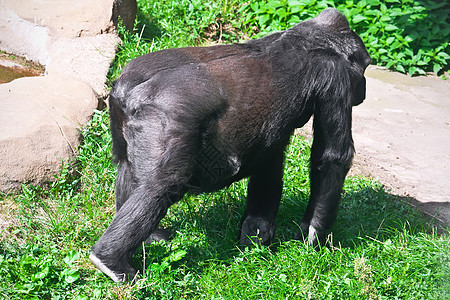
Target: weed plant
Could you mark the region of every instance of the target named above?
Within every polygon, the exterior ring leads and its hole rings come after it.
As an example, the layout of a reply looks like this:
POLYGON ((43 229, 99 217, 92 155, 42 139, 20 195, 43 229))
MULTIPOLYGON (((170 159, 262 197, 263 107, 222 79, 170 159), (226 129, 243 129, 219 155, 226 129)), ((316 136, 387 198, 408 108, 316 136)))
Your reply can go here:
MULTIPOLYGON (((188 195, 170 209, 161 225, 176 232, 171 242, 160 242, 139 247, 133 261, 140 274, 134 284, 115 284, 88 262, 89 249, 104 231, 114 216, 114 181, 116 169, 111 160, 111 137, 109 131, 107 111, 96 111, 91 122, 82 130, 83 144, 79 147, 76 161, 66 165, 52 183, 45 187, 24 186, 21 195, 0 195, 0 299, 301 299, 448 299, 450 287, 450 239, 448 233, 437 235, 433 221, 427 220, 404 201, 388 193, 380 184, 367 178, 351 177, 346 180, 338 219, 329 236, 326 246, 316 251, 301 242, 291 240, 296 233, 309 196, 308 162, 310 141, 295 135, 287 151, 283 195, 277 222, 276 242, 271 246, 240 249, 236 245, 238 225, 244 209, 247 181, 243 180, 215 193, 188 195)), ((140 14, 136 33, 128 33, 121 28, 123 43, 109 75, 110 80, 117 76, 125 63, 136 56, 168 47, 195 45, 217 41, 235 42, 245 34, 252 35, 258 31, 239 21, 248 7, 237 1, 169 1, 138 1, 140 14)))

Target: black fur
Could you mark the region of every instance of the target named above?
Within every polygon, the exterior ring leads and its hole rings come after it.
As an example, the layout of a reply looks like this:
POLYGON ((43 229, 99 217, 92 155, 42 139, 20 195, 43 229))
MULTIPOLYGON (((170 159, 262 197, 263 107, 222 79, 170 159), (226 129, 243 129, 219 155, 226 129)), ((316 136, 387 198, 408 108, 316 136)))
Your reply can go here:
POLYGON ((91 259, 96 266, 115 280, 131 280, 136 273, 128 261, 137 247, 154 233, 158 224, 170 205, 176 202, 188 191, 204 192, 216 190, 244 177, 250 176, 246 209, 241 228, 240 244, 251 244, 249 237, 258 236, 258 241, 266 244, 271 242, 274 234, 274 222, 281 196, 284 151, 295 128, 303 126, 314 114, 314 138, 311 157, 311 194, 308 206, 296 238, 303 239, 314 245, 323 242, 326 232, 334 222, 344 179, 350 167, 354 151, 351 130, 352 106, 361 103, 365 97, 365 69, 370 62, 370 58, 360 38, 350 29, 344 16, 334 9, 327 9, 316 18, 300 23, 288 30, 242 44, 195 48, 169 49, 144 55, 131 61, 114 84, 110 96, 111 127, 115 160, 119 164, 116 185, 116 216, 106 231, 91 250, 91 259))

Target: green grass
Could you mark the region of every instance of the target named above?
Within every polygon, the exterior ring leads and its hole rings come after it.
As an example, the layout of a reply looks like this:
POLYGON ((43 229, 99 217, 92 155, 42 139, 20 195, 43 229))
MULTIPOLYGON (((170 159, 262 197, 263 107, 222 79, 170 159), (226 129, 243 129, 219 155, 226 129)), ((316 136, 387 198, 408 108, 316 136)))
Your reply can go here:
MULTIPOLYGON (((116 168, 111 161, 111 139, 106 111, 96 111, 91 122, 82 130, 83 142, 79 149, 76 161, 65 166, 54 182, 44 187, 23 186, 23 192, 18 196, 0 195, 0 299, 309 299, 448 299, 450 287, 450 238, 448 233, 436 235, 434 221, 426 219, 403 200, 390 194, 377 182, 366 178, 352 177, 347 179, 338 218, 326 246, 316 251, 301 242, 291 240, 296 233, 309 196, 308 162, 310 142, 298 136, 294 137, 287 154, 282 202, 277 220, 276 241, 272 247, 237 248, 237 228, 245 206, 246 179, 216 193, 188 196, 170 209, 161 224, 177 233, 170 243, 162 242, 139 248, 133 260, 141 275, 135 284, 116 284, 95 269, 88 261, 89 250, 106 228, 114 215, 114 180, 116 168)), ((136 33, 121 32, 124 41, 109 74, 110 81, 117 77, 126 62, 139 55, 164 48, 218 42, 234 42, 245 36, 252 36, 257 30, 238 21, 243 11, 243 2, 215 1, 139 1, 140 15, 136 33)))
POLYGON ((108 278, 93 268, 88 261, 89 249, 107 227, 114 214, 113 189, 115 166, 111 164, 110 135, 107 126, 107 112, 97 111, 93 120, 83 132, 84 144, 79 150, 78 173, 68 172, 69 168, 65 168, 54 183, 45 188, 25 186, 22 195, 1 197, 0 210, 9 226, 2 226, 0 246, 0 295, 5 299, 177 299, 181 298, 232 299, 442 299, 449 287, 450 241, 448 234, 440 235, 433 233, 433 226, 409 205, 389 194, 377 183, 368 179, 353 176, 347 180, 338 218, 326 246, 317 251, 300 242, 291 240, 296 232, 308 198, 309 184, 307 173, 310 142, 298 136, 294 137, 287 153, 284 191, 277 223, 277 240, 271 247, 255 247, 251 249, 240 249, 236 247, 237 227, 245 205, 245 180, 218 192, 187 197, 170 209, 162 224, 176 233, 171 243, 160 242, 140 248, 134 258, 135 265, 143 276, 133 285, 112 283, 108 278))

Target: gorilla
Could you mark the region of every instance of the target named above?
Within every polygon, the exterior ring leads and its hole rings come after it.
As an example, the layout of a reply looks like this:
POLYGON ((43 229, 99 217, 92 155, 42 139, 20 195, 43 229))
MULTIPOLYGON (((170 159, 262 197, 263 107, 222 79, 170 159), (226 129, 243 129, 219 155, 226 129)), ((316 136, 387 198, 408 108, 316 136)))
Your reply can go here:
POLYGON ((274 223, 281 197, 284 156, 284 151, 295 129, 301 127, 313 116, 313 141, 310 160, 310 198, 296 238, 315 246, 324 242, 327 232, 335 220, 345 177, 350 167, 354 152, 351 129, 352 107, 361 103, 365 98, 366 83, 364 73, 371 59, 360 37, 350 29, 346 17, 335 9, 326 9, 314 18, 300 23, 285 31, 273 33, 263 38, 237 44, 169 49, 147 54, 132 60, 114 83, 110 95, 110 119, 114 158, 118 168, 115 188, 116 214, 108 228, 91 249, 90 260, 99 269, 115 281, 132 280, 137 273, 130 263, 131 256, 141 243, 161 233, 157 226, 171 205, 179 201, 186 192, 200 193, 217 190, 243 178, 249 177, 246 207, 240 230, 239 243, 246 246, 254 242, 269 244, 273 241, 275 227, 274 223))

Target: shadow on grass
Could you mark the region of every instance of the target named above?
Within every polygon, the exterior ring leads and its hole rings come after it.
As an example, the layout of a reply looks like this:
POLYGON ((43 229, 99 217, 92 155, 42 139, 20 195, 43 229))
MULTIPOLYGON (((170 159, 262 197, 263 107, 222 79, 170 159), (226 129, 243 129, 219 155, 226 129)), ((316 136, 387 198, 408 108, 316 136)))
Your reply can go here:
POLYGON ((141 37, 145 40, 149 40, 150 41, 156 38, 160 38, 163 34, 163 30, 159 25, 158 27, 158 22, 152 16, 148 14, 145 14, 139 10, 138 11, 137 18, 138 24, 140 24, 137 29, 138 30, 140 35, 142 33, 141 37))
MULTIPOLYGON (((201 200, 199 204, 196 199, 185 199, 188 209, 181 209, 166 225, 176 233, 174 240, 169 243, 170 251, 158 244, 149 246, 147 250, 147 265, 152 262, 158 263, 170 256, 170 252, 179 249, 183 249, 187 252, 182 262, 190 269, 199 272, 208 267, 207 261, 212 260, 226 265, 232 262, 240 252, 238 245, 238 229, 245 206, 245 196, 241 195, 230 196, 230 192, 226 190, 216 193, 200 196, 201 200)), ((401 197, 390 194, 380 187, 367 187, 344 193, 336 222, 331 231, 332 241, 333 246, 353 249, 366 242, 368 238, 382 242, 396 237, 398 231, 405 230, 412 234, 423 233, 431 233, 438 224, 418 211, 401 197)), ((283 196, 276 222, 277 223, 276 240, 271 249, 275 252, 281 243, 292 240, 296 233, 306 207, 309 195, 304 192, 296 195, 288 194, 283 196)), ((138 261, 143 257, 139 255, 138 261)))

